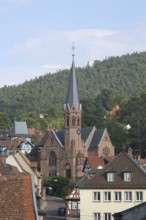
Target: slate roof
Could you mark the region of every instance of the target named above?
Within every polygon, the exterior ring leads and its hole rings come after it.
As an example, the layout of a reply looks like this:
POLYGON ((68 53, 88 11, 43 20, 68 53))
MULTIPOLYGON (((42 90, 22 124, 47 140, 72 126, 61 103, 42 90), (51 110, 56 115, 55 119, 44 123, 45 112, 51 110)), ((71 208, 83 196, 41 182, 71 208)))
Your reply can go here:
POLYGON ((89 146, 88 150, 91 151, 95 149, 96 149, 100 142, 104 132, 104 129, 97 129, 99 130, 95 130, 92 140, 89 146))
POLYGON ((115 216, 117 220, 126 219, 125 217, 127 216, 125 215, 129 213, 131 218, 131 219, 135 219, 136 216, 136 220, 146 220, 146 202, 143 202, 139 204, 127 209, 123 211, 119 212, 113 214, 114 220, 115 218, 115 216), (134 215, 138 214, 137 215, 137 216, 134 215))
MULTIPOLYGON (((88 127, 86 128, 82 128, 81 131, 81 137, 84 142, 85 143, 93 130, 93 128, 95 128, 95 130, 88 150, 93 150, 98 147, 99 142, 100 143, 102 136, 104 132, 104 129, 99 129, 98 131, 95 127, 88 127)), ((30 155, 34 155, 38 153, 38 151, 37 153, 38 147, 43 147, 49 137, 49 131, 47 131, 44 135, 39 144, 38 145, 38 146, 33 147, 32 151, 31 151, 30 155)), ((55 134, 59 140, 63 147, 65 143, 65 130, 58 130, 53 132, 55 132, 55 134)))
POLYGON ((2 220, 6 219, 11 220, 37 220, 36 214, 36 210, 34 205, 35 203, 35 197, 33 196, 32 183, 31 176, 27 175, 21 175, 17 176, 1 176, 0 179, 0 206, 0 219, 2 220))
POLYGON ((93 128, 94 127, 85 127, 87 128, 82 128, 81 131, 81 137, 84 142, 85 143, 91 132, 93 128))
POLYGON ((59 130, 55 132, 62 145, 64 146, 65 142, 65 130, 59 130))
POLYGON ((66 100, 66 104, 70 109, 73 105, 77 111, 80 105, 78 91, 76 76, 75 70, 74 55, 73 58, 71 70, 70 77, 69 81, 68 92, 66 100))
POLYGON ((38 154, 39 149, 39 145, 35 145, 32 149, 30 153, 28 154, 30 155, 34 155, 38 154))
POLYGON ((118 189, 128 188, 126 189, 139 188, 146 188, 146 173, 131 156, 124 152, 123 152, 118 155, 103 168, 104 169, 98 170, 98 172, 87 182, 86 182, 82 188, 93 189, 105 189, 103 188, 109 189, 120 188, 118 189), (123 178, 123 173, 126 168, 127 170, 127 168, 133 171, 132 180, 130 181, 124 181, 123 178), (115 176, 115 180, 111 182, 108 182, 106 178, 106 174, 111 167, 115 171, 116 175, 115 176))
POLYGON ((18 138, 18 136, 31 137, 31 136, 28 131, 28 128, 26 122, 19 122, 15 121, 13 125, 12 129, 10 133, 10 136, 14 136, 13 137, 17 136, 18 138))

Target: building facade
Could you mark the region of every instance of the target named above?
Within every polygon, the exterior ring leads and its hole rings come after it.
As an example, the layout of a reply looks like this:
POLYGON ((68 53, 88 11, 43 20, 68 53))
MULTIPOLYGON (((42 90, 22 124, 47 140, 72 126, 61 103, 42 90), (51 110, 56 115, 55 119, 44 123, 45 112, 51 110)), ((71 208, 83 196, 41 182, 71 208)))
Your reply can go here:
MULTIPOLYGON (((80 191, 80 219, 83 220, 87 219, 94 220, 114 220, 113 214, 121 212, 129 208, 131 208, 142 203, 146 200, 146 174, 145 170, 141 167, 139 165, 131 156, 124 152, 122 152, 117 156, 102 169, 97 171, 97 173, 89 180, 86 183, 79 187, 80 191)), ((134 217, 130 219, 138 219, 134 217)))
POLYGON ((73 181, 82 175, 82 170, 84 162, 86 157, 95 156, 114 156, 114 148, 111 142, 110 138, 106 129, 98 129, 94 126, 95 127, 81 128, 82 120, 82 106, 79 100, 78 88, 77 83, 75 68, 74 55, 73 56, 72 65, 70 74, 67 97, 64 106, 64 130, 60 130, 56 131, 52 130, 47 131, 43 138, 39 144, 39 149, 41 149, 40 157, 40 163, 41 173, 45 176, 53 176, 58 175, 65 176, 72 179, 73 181))

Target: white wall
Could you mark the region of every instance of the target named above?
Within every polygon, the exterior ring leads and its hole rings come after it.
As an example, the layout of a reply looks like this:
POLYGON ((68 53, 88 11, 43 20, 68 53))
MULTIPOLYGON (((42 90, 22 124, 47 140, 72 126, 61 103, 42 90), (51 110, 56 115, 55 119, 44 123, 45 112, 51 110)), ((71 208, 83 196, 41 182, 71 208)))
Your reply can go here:
MULTIPOLYGON (((143 191, 143 201, 146 201, 146 189, 144 190, 139 189, 135 190, 123 190, 125 189, 119 190, 120 189, 112 190, 107 190, 109 189, 101 190, 88 190, 80 189, 80 220, 86 220, 86 219, 90 220, 94 220, 94 213, 98 213, 97 212, 101 213, 101 219, 104 220, 104 213, 109 213, 114 214, 114 213, 122 211, 132 207, 141 203, 142 202, 135 201, 135 192, 138 191, 143 191), (125 191, 132 192, 132 201, 124 201, 124 193, 125 191), (114 201, 114 192, 119 192, 120 190, 122 194, 122 198, 121 201, 114 201), (93 201, 93 192, 97 192, 95 191, 100 191, 100 195, 101 195, 100 201, 93 201), (104 200, 103 196, 104 192, 111 192, 111 201, 104 201, 104 200)), ((114 219, 113 216, 112 219, 114 219)))

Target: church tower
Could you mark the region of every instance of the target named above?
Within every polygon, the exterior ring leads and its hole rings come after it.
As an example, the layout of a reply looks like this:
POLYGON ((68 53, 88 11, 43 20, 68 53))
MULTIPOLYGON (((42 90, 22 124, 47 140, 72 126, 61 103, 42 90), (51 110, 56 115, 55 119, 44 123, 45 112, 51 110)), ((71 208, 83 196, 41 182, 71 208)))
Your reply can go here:
MULTIPOLYGON (((84 150, 83 143, 81 137, 81 117, 82 107, 79 100, 77 82, 75 70, 74 54, 73 52, 73 56, 71 69, 69 82, 67 98, 66 99, 66 104, 64 105, 65 115, 65 150, 68 161, 67 165, 68 167, 68 172, 67 176, 69 176, 69 174, 72 179, 78 178, 76 177, 80 176, 80 171, 78 165, 78 158, 80 157, 84 157, 84 150)), ((73 46, 73 50, 74 52, 74 48, 73 46)))

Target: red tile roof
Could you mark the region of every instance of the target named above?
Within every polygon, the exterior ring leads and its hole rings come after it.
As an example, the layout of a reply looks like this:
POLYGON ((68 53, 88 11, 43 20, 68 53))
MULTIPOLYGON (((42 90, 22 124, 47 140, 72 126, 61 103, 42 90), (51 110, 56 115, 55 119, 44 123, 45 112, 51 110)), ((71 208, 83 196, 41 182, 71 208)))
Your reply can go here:
POLYGON ((12 220, 37 220, 35 212, 33 196, 32 189, 32 185, 31 176, 25 175, 20 175, 18 176, 1 176, 0 179, 0 220, 5 220, 3 219, 12 220))
POLYGON ((85 164, 87 160, 88 161, 90 166, 93 171, 95 170, 100 166, 104 166, 110 161, 115 157, 108 156, 104 157, 102 157, 102 158, 97 156, 95 157, 87 157, 85 161, 85 164))
POLYGON ((104 165, 104 161, 103 158, 97 157, 89 157, 88 160, 89 163, 92 170, 93 170, 97 169, 100 164, 101 166, 104 165))

